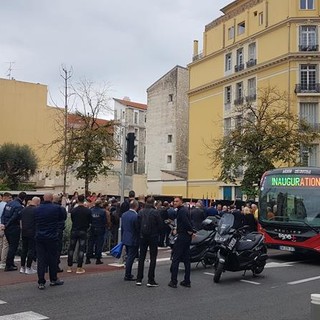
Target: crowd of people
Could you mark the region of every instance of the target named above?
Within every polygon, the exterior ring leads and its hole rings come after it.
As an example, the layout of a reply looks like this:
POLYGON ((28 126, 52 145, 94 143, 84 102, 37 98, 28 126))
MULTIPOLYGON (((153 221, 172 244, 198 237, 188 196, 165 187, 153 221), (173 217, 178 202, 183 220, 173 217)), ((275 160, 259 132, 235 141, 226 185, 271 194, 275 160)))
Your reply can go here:
POLYGON ((31 274, 38 273, 38 289, 44 289, 46 284, 45 273, 49 273, 50 286, 62 285, 63 281, 58 278, 57 274, 64 271, 60 268, 60 259, 63 243, 63 235, 68 214, 71 220, 70 240, 68 249, 67 272, 86 273, 83 264, 91 264, 94 258, 96 264, 103 264, 102 253, 109 239, 108 248, 110 249, 117 244, 120 238, 125 248, 126 259, 124 281, 135 281, 137 286, 141 286, 144 276, 144 266, 148 249, 150 256, 150 262, 147 279, 147 287, 158 287, 155 277, 156 262, 158 253, 158 247, 172 247, 171 277, 168 285, 173 288, 177 288, 179 263, 183 263, 185 268, 184 278, 179 285, 186 287, 191 287, 190 273, 190 245, 192 238, 201 227, 202 222, 207 216, 222 215, 226 212, 231 212, 235 218, 235 228, 245 225, 249 225, 249 231, 257 231, 257 206, 253 204, 236 209, 234 205, 224 206, 218 203, 213 203, 207 209, 199 199, 195 204, 183 203, 182 197, 175 197, 172 203, 157 201, 151 196, 147 197, 142 195, 136 198, 134 191, 130 191, 128 199, 121 203, 116 199, 93 193, 86 197, 75 192, 72 196, 68 198, 50 193, 45 193, 42 200, 37 196, 27 201, 27 194, 21 191, 15 199, 8 191, 1 195, 0 210, 0 268, 7 272, 19 270, 15 264, 14 259, 21 240, 21 256, 20 273, 31 274), (132 264, 138 258, 137 276, 132 275, 132 264), (37 270, 31 265, 37 261, 37 270), (121 235, 117 233, 121 226, 121 235), (73 269, 75 262, 77 267, 73 269), (173 236, 175 240, 173 245, 173 236))

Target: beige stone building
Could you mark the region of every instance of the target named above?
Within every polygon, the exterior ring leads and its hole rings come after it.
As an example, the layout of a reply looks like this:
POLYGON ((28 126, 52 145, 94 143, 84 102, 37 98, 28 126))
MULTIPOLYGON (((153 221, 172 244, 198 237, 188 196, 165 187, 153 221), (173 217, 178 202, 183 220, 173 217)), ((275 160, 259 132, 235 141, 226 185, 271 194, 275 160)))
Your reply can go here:
POLYGON ((147 136, 146 139, 146 168, 148 188, 148 193, 152 194, 169 195, 182 195, 186 197, 186 182, 188 162, 188 100, 187 93, 189 86, 188 70, 180 66, 176 66, 150 86, 147 90, 148 104, 146 127, 147 136))
MULTIPOLYGON (((131 101, 129 98, 119 99, 114 98, 114 120, 119 124, 115 129, 115 138, 121 147, 122 150, 125 141, 123 136, 130 132, 135 133, 135 157, 133 163, 125 163, 125 171, 124 194, 127 195, 130 190, 134 190, 138 196, 138 194, 147 194, 147 188, 145 170, 146 137, 146 123, 147 105, 140 103, 131 101)), ((121 161, 121 156, 117 159, 121 161)))

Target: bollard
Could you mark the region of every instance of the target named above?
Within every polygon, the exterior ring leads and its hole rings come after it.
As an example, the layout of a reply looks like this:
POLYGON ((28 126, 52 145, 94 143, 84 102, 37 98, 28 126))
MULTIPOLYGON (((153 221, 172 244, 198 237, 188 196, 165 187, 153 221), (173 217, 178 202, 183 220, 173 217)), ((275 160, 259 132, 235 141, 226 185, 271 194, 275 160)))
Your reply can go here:
POLYGON ((320 318, 320 294, 311 294, 311 320, 319 320, 320 318))

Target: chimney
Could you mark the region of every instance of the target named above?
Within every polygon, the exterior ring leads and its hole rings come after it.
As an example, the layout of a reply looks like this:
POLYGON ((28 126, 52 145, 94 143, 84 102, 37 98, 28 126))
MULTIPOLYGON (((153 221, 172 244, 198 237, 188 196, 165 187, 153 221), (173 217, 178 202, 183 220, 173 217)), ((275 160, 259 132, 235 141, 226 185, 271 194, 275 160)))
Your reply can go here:
POLYGON ((194 40, 193 45, 193 57, 197 56, 198 54, 198 40, 194 40))

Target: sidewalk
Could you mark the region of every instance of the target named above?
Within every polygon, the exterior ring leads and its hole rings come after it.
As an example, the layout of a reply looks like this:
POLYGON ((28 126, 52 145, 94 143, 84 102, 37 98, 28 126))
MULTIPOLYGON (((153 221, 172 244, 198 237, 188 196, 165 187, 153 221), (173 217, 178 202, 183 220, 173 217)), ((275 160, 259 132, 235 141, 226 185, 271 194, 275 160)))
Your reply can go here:
MULTIPOLYGON (((73 273, 66 273, 67 267, 67 257, 62 255, 60 266, 64 271, 63 273, 58 273, 58 277, 64 280, 70 277, 82 277, 88 274, 94 274, 101 273, 118 270, 123 270, 124 268, 123 264, 121 264, 122 260, 121 259, 117 259, 104 253, 102 258, 103 264, 99 265, 95 265, 95 259, 91 259, 91 264, 87 265, 83 263, 83 267, 86 271, 85 273, 80 275, 75 273, 77 265, 75 263, 73 266, 73 273)), ((29 275, 19 273, 20 267, 20 259, 18 256, 15 260, 15 264, 18 266, 18 270, 16 271, 5 272, 4 270, 0 270, 0 287, 5 286, 22 283, 26 283, 31 282, 37 283, 37 274, 29 275)), ((158 258, 157 261, 160 262, 165 262, 169 261, 170 254, 170 250, 166 248, 159 248, 158 258)), ((137 262, 134 263, 133 269, 137 267, 137 262)))

